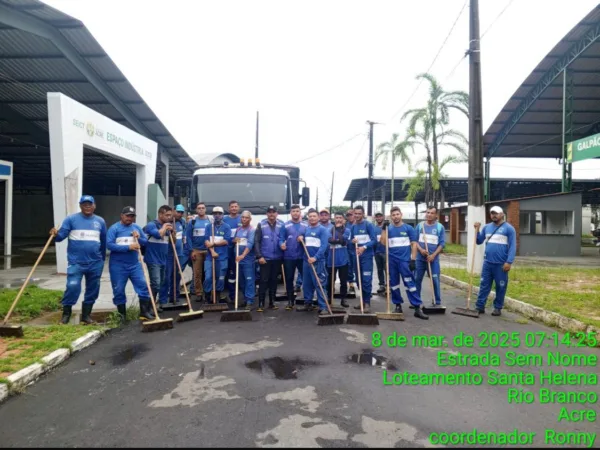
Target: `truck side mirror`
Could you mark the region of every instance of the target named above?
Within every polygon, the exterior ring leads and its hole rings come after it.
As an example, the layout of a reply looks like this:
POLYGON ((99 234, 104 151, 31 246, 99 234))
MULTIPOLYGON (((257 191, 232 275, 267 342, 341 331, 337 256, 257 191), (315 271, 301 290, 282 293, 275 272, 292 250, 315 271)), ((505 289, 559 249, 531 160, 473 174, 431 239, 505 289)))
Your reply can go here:
POLYGON ((310 202, 310 189, 307 187, 303 187, 301 196, 302 198, 302 205, 304 206, 308 206, 310 202))

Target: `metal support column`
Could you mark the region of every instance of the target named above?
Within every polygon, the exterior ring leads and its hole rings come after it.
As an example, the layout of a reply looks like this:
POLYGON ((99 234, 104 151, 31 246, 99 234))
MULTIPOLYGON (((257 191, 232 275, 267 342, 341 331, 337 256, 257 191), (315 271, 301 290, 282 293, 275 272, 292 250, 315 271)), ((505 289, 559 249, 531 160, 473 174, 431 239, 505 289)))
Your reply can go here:
POLYGON ((572 164, 567 162, 567 144, 573 140, 573 78, 566 67, 563 71, 563 109, 562 146, 563 151, 562 162, 562 192, 571 192, 572 188, 572 164))

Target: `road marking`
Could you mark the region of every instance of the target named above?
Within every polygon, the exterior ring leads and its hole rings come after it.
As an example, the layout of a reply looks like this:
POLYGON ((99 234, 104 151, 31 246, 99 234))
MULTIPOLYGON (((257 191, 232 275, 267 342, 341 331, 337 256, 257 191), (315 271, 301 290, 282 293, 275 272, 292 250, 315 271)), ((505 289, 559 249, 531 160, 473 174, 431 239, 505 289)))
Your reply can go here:
POLYGON ((280 420, 279 424, 274 428, 263 433, 258 433, 257 438, 256 445, 260 447, 269 448, 321 448, 316 439, 339 440, 346 440, 349 435, 333 423, 325 422, 320 418, 313 418, 296 414, 280 420))
POLYGON ((368 343, 368 340, 365 334, 356 330, 348 328, 340 328, 341 332, 349 334, 346 338, 349 341, 364 344, 368 343))
POLYGON ((194 371, 186 374, 175 389, 168 394, 164 395, 162 399, 151 402, 148 406, 157 408, 162 407, 187 406, 193 407, 201 403, 217 399, 224 400, 229 400, 242 398, 235 394, 231 395, 223 388, 235 384, 235 380, 221 375, 213 378, 205 378, 201 375, 201 371, 194 371))
POLYGON ((216 361, 228 358, 228 357, 235 356, 267 348, 274 348, 282 346, 283 342, 279 340, 275 341, 264 340, 249 344, 245 343, 230 343, 222 345, 213 344, 208 347, 210 351, 195 359, 198 361, 207 361, 216 360, 216 361))
POLYGON ((292 402, 292 406, 296 406, 300 403, 305 405, 299 407, 301 409, 315 414, 321 402, 316 401, 317 395, 313 386, 309 386, 305 388, 297 388, 293 390, 278 393, 268 394, 265 401, 269 402, 277 400, 290 401, 292 402))
POLYGON ((378 421, 362 415, 362 427, 365 433, 356 435, 351 438, 352 441, 360 443, 371 448, 394 447, 398 441, 403 440, 420 446, 429 447, 439 447, 432 444, 426 439, 415 439, 418 431, 415 427, 405 423, 401 423, 382 421, 378 421))

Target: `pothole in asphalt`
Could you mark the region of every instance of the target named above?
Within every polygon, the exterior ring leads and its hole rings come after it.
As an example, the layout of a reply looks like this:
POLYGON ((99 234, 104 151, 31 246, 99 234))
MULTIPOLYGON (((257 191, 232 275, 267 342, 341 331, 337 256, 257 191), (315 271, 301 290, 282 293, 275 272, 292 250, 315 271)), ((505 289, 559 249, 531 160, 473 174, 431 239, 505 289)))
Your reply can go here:
POLYGON ((397 370, 397 367, 387 358, 377 354, 370 350, 363 350, 362 353, 353 354, 348 357, 348 361, 354 363, 363 365, 367 365, 393 371, 397 370))
POLYGON ((275 379, 282 380, 297 379, 300 371, 307 367, 319 366, 321 364, 318 362, 299 358, 289 359, 276 356, 274 357, 252 361, 245 364, 245 366, 251 370, 261 373, 261 375, 273 376, 275 379))
POLYGON ((111 358, 112 365, 118 366, 127 364, 144 353, 151 349, 145 344, 135 344, 114 354, 111 358))

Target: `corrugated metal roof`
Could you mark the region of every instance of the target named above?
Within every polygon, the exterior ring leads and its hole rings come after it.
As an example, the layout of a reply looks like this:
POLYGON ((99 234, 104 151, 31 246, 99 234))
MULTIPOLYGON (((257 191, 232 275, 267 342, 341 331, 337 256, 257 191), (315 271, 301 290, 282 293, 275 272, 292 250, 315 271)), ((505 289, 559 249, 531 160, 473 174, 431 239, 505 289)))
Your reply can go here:
POLYGON ((600 123, 600 39, 600 5, 598 5, 565 36, 549 53, 523 82, 508 101, 484 135, 484 154, 489 157, 525 157, 562 158, 563 108, 563 76, 557 67, 563 58, 573 59, 567 68, 572 80, 573 140, 596 133, 594 126, 600 123), (548 82, 543 86, 537 84, 543 81, 548 82))
MULTIPOLYGON (((34 22, 39 21, 51 26, 62 35, 120 101, 142 125, 141 129, 134 123, 130 123, 119 111, 117 105, 111 105, 109 101, 94 84, 94 80, 89 80, 53 42, 20 29, 12 23, 7 23, 0 15, 0 24, 7 25, 0 28, 0 106, 7 106, 26 121, 36 126, 43 132, 47 132, 47 92, 61 92, 139 133, 144 134, 159 143, 159 149, 172 156, 169 168, 171 180, 191 176, 197 164, 178 143, 94 38, 81 22, 37 0, 0 0, 0 6, 8 7, 28 21, 34 22)), ((4 144, 6 139, 2 137, 3 154, 11 154, 15 163, 15 175, 20 167, 33 179, 50 177, 48 148, 32 148, 34 155, 4 144), (27 164, 18 163, 20 155, 27 164)), ((4 121, 0 116, 1 131, 7 133, 23 133, 23 127, 4 121)), ((161 176, 161 165, 157 164, 157 182, 161 176)), ((99 163, 102 159, 92 155, 90 161, 99 163)), ((115 174, 114 166, 108 173, 115 174)), ((96 171, 105 171, 106 160, 103 168, 96 171)), ((35 141, 31 137, 28 142, 35 141)))

